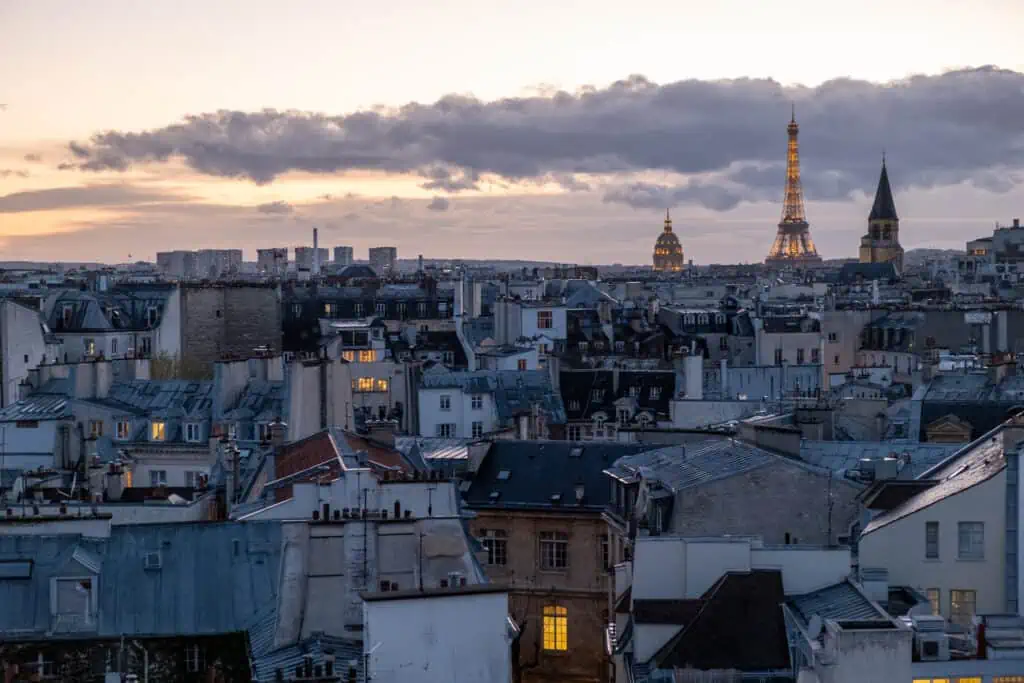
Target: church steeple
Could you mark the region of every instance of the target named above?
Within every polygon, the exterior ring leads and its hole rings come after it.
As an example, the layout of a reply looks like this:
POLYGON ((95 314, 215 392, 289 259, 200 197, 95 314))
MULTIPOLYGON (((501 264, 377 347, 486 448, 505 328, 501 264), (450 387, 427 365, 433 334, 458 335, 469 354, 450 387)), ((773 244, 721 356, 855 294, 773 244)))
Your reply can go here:
POLYGON ((672 222, 670 216, 670 211, 667 207, 666 212, 666 216, 664 222, 664 232, 668 233, 672 233, 672 222))
POLYGON ((874 201, 869 217, 869 221, 883 220, 886 221, 899 221, 888 176, 884 153, 883 152, 882 166, 874 201))

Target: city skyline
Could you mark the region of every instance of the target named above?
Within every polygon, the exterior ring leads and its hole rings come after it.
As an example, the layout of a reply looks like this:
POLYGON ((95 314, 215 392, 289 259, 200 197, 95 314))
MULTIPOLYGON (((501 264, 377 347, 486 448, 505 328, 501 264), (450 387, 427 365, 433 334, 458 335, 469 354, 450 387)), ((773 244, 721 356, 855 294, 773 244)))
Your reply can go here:
POLYGON ((477 14, 479 32, 460 31, 444 22, 470 7, 454 1, 431 13, 407 3, 345 15, 346 3, 309 3, 303 12, 271 12, 269 3, 254 3, 246 17, 233 16, 226 5, 184 3, 177 13, 110 1, 53 15, 54 2, 0 8, 0 103, 0 242, 8 259, 118 261, 173 249, 294 246, 306 243, 315 224, 325 245, 350 244, 360 252, 378 244, 397 244, 401 256, 510 258, 601 263, 646 263, 668 207, 687 258, 699 263, 761 261, 774 239, 785 182, 785 127, 793 104, 799 124, 808 220, 823 258, 856 257, 884 148, 901 213, 903 246, 953 248, 1011 218, 1021 204, 1024 152, 1017 123, 1024 115, 1024 62, 1011 50, 1013 3, 996 1, 922 15, 920 2, 870 3, 837 29, 826 13, 803 1, 766 13, 740 1, 687 18, 687 8, 654 1, 632 8, 635 16, 599 3, 594 21, 580 28, 565 8, 552 9, 541 23, 535 7, 477 14), (788 56, 771 29, 784 29, 784 14, 800 14, 805 56, 788 56), (516 60, 511 36, 518 30, 533 37, 564 35, 561 45, 544 39, 545 51, 516 60), (47 32, 81 56, 74 65, 45 52, 35 40, 47 32), (898 38, 899 49, 864 50, 862 46, 898 38), (881 30, 870 15, 884 10, 889 20, 881 30), (276 27, 279 49, 265 55, 276 27), (350 40, 326 39, 330 26, 350 40), (616 47, 598 55, 599 38, 616 47), (407 46, 387 55, 386 44, 407 46), (840 57, 857 46, 858 58, 840 57))

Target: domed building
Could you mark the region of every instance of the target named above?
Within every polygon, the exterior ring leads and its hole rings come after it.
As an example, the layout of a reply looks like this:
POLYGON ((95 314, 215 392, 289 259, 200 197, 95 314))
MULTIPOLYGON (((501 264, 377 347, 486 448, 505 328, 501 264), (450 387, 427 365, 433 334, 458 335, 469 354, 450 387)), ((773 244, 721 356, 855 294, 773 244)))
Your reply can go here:
POLYGON ((680 243, 672 228, 672 222, 667 209, 663 232, 657 238, 653 254, 653 269, 657 272, 678 272, 683 269, 684 261, 684 253, 680 243))

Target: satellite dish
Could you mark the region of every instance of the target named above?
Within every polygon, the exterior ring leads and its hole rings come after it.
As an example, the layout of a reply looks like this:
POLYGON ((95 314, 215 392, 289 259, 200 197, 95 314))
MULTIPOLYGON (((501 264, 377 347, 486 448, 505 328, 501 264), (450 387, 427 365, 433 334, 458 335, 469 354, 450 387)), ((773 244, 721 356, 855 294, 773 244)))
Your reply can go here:
POLYGON ((823 626, 822 618, 816 614, 810 618, 808 625, 808 632, 811 639, 815 640, 820 636, 823 626))

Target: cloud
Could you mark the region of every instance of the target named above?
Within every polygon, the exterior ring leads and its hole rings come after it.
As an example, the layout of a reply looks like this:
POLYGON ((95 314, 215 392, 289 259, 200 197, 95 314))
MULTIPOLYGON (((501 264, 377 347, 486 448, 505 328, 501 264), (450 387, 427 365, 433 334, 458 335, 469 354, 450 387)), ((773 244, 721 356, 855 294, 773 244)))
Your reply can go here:
POLYGON ((30 175, 27 171, 15 169, 0 169, 0 178, 15 177, 22 178, 26 178, 30 175))
POLYGON ((256 209, 258 212, 266 214, 290 214, 294 212, 294 207, 286 201, 279 200, 258 205, 256 209))
POLYGON ((191 198, 185 195, 139 188, 128 184, 97 184, 80 187, 63 187, 40 190, 18 192, 0 196, 0 213, 14 213, 88 207, 136 206, 153 202, 184 201, 191 198))
POLYGON ((433 211, 445 211, 450 207, 450 201, 443 197, 435 196, 428 204, 426 208, 433 211))
POLYGON ((33 163, 37 163, 42 161, 42 155, 35 153, 31 153, 24 155, 23 159, 27 162, 33 163))
MULTIPOLYGON (((800 126, 806 190, 809 199, 843 199, 874 190, 882 147, 888 150, 891 179, 898 189, 962 183, 997 168, 1024 169, 1024 74, 984 66, 880 84, 848 79, 835 79, 814 88, 786 87, 770 79, 745 79, 714 81, 689 80, 659 85, 637 75, 610 85, 485 102, 471 97, 449 95, 432 104, 411 103, 393 110, 373 109, 337 116, 289 111, 221 111, 193 115, 167 127, 138 132, 109 131, 68 146, 77 169, 123 171, 134 165, 181 159, 194 170, 208 175, 248 179, 263 185, 290 171, 329 173, 364 170, 411 174, 426 178, 423 187, 449 193, 476 189, 484 175, 504 183, 537 182, 552 177, 567 190, 582 190, 576 175, 602 176, 609 185, 608 200, 647 203, 665 201, 696 202, 719 211, 743 201, 782 196, 785 126, 794 102, 800 126), (661 189, 631 186, 637 176, 654 171, 684 178, 661 189)), ((1007 184, 989 179, 986 186, 1001 191, 1007 184)))

